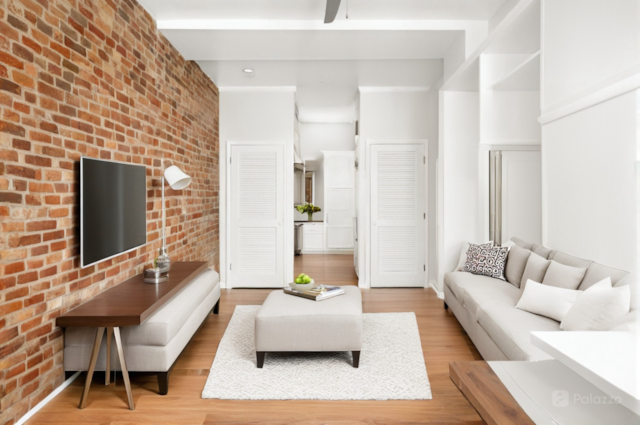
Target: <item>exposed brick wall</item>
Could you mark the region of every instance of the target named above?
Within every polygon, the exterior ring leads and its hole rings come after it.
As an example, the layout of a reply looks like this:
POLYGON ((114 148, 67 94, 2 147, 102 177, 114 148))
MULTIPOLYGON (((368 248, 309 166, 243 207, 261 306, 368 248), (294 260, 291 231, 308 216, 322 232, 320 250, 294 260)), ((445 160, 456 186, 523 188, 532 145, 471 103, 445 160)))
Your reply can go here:
POLYGON ((193 183, 186 191, 167 191, 168 246, 173 260, 204 260, 218 266, 218 89, 195 63, 185 61, 159 32, 150 16, 133 0, 0 0, 0 226, 0 424, 13 423, 63 382, 63 331, 55 326, 55 317, 143 270, 160 246, 160 158, 168 159, 193 177, 193 183), (143 248, 86 269, 79 269, 78 210, 78 161, 82 155, 147 165, 147 222, 149 243, 143 248))

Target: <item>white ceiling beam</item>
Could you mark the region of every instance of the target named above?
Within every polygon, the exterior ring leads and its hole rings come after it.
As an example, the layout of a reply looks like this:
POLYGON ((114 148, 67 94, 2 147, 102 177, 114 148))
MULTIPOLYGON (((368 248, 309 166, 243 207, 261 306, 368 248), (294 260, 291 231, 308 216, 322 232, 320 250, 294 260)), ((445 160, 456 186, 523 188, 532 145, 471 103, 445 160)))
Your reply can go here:
POLYGON ((217 20, 195 19, 181 19, 179 20, 158 20, 157 25, 159 30, 281 30, 320 30, 324 31, 367 30, 419 31, 424 30, 436 31, 441 30, 458 30, 476 33, 486 31, 487 21, 443 20, 358 20, 339 21, 328 25, 318 21, 304 20, 217 20))

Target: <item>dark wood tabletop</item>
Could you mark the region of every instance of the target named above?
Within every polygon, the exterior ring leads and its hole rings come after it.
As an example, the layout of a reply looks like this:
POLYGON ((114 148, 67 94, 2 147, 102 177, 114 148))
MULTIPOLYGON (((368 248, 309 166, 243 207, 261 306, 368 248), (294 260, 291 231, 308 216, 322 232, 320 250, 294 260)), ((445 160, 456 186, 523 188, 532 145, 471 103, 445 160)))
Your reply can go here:
POLYGON ((450 378, 487 424, 492 425, 510 424, 523 425, 535 425, 513 397, 486 361, 472 361, 470 362, 453 362, 449 364, 450 378))
POLYGON ((172 264, 168 280, 162 283, 156 284, 145 283, 141 274, 127 280, 116 286, 101 293, 87 302, 60 316, 56 320, 56 325, 62 327, 116 327, 140 325, 152 314, 208 267, 207 262, 177 262, 172 264))

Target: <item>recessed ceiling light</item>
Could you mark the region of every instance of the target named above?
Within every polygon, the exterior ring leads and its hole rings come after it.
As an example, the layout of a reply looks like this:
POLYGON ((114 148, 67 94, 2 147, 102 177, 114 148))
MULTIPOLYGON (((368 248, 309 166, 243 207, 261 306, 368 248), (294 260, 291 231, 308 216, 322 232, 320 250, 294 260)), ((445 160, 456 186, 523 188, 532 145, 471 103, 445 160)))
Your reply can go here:
POLYGON ((243 72, 249 74, 253 74, 254 72, 254 70, 250 68, 247 68, 243 69, 243 72))

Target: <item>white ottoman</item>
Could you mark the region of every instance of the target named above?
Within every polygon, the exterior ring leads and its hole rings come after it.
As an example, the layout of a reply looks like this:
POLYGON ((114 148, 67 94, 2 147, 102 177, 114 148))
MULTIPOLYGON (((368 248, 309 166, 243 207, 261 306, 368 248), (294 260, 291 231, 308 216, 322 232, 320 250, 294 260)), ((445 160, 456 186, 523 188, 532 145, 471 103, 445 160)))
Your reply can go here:
POLYGON ((266 352, 311 352, 334 351, 352 351, 354 367, 358 368, 363 336, 362 301, 360 289, 354 286, 344 287, 346 293, 320 302, 286 294, 282 291, 272 291, 264 302, 255 319, 255 344, 258 369, 263 367, 266 352))

